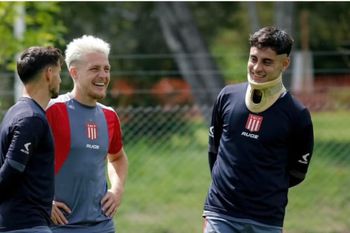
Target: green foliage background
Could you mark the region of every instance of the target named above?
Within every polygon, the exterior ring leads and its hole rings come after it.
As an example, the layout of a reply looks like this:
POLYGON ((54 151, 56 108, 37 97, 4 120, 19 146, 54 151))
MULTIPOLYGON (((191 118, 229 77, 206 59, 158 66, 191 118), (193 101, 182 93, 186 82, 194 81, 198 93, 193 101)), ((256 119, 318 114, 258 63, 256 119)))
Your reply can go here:
POLYGON ((38 45, 44 46, 49 45, 55 46, 64 45, 63 33, 66 33, 66 28, 58 17, 58 14, 61 9, 57 2, 0 2, 0 18, 1 22, 0 27, 0 40, 2 44, 0 47, 0 67, 7 68, 14 71, 14 59, 15 55, 26 47, 38 45), (23 6, 25 14, 24 19, 26 25, 25 27, 25 31, 21 38, 16 38, 14 35, 14 22, 16 21, 18 13, 17 9, 23 6))
MULTIPOLYGON (((112 44, 111 62, 112 66, 112 81, 122 79, 133 83, 137 88, 146 89, 151 87, 164 76, 181 77, 164 41, 154 7, 154 2, 33 2, 0 2, 0 95, 0 116, 13 102, 11 94, 13 84, 14 56, 25 47, 36 45, 53 45, 65 50, 66 44, 74 38, 86 34, 93 34, 103 38, 112 44), (13 36, 16 7, 22 3, 26 10, 26 31, 22 40, 13 36)), ((174 233, 201 232, 202 219, 201 218, 202 206, 210 180, 207 162, 207 133, 206 124, 201 121, 190 121, 183 122, 184 128, 166 121, 167 129, 173 131, 182 129, 175 134, 167 134, 165 142, 151 138, 136 137, 125 140, 130 162, 129 178, 122 206, 116 218, 117 225, 121 232, 129 233, 174 233)), ((348 112, 328 112, 326 113, 313 113, 315 133, 315 152, 307 179, 301 186, 291 190, 285 226, 287 233, 343 233, 350 232, 350 212, 348 187, 350 174, 348 155, 350 151, 348 112)), ((189 6, 192 11, 199 30, 222 71, 227 82, 237 82, 245 80, 250 23, 245 2, 188 2, 189 6)), ((295 2, 294 23, 295 30, 296 50, 300 49, 300 15, 302 11, 309 10, 310 46, 311 51, 325 51, 341 52, 349 50, 350 42, 350 2, 295 2)), ((261 25, 272 25, 275 11, 273 2, 256 2, 261 25)), ((349 56, 345 55, 337 59, 319 58, 315 61, 315 69, 342 67, 349 68, 349 56)), ((137 106, 158 104, 150 97, 144 95, 130 103, 137 106)), ((62 90, 69 90, 73 84, 64 70, 62 90)), ((118 106, 118 100, 109 95, 105 102, 118 106)), ((348 102, 348 98, 342 97, 344 102, 348 102)), ((141 119, 139 123, 143 127, 141 119)))
MULTIPOLYGON (((91 34, 101 37, 111 43, 112 84, 115 80, 125 80, 140 89, 149 89, 162 78, 169 77, 181 79, 182 77, 164 40, 155 8, 155 2, 43 2, 31 1, 33 2, 0 2, 0 40, 2 44, 0 51, 0 66, 4 72, 13 72, 14 56, 25 47, 36 45, 54 45, 64 50, 67 43, 73 39, 84 34, 91 34), (15 19, 17 5, 24 5, 26 14, 26 31, 23 39, 14 38, 13 31, 13 23, 15 19)), ((227 82, 240 82, 246 80, 245 74, 248 49, 248 37, 250 33, 251 23, 249 16, 247 2, 187 2, 203 39, 212 53, 227 82)), ((310 47, 313 51, 335 51, 340 53, 349 49, 350 43, 349 33, 350 29, 350 4, 346 2, 294 2, 295 8, 293 18, 295 44, 295 50, 300 49, 301 26, 300 19, 301 12, 309 11, 310 47)), ((275 2, 256 2, 257 12, 261 26, 273 25, 276 11, 275 2)), ((315 57, 315 69, 321 69, 332 68, 341 66, 349 68, 349 57, 345 55, 334 59, 327 57, 315 57)), ((131 104, 136 105, 146 105, 153 104, 154 99, 142 97, 132 99, 131 104)), ((67 90, 71 88, 72 84, 68 75, 64 75, 65 79, 62 84, 62 90, 67 90)), ((118 99, 108 96, 106 102, 114 101, 118 103, 118 99)))

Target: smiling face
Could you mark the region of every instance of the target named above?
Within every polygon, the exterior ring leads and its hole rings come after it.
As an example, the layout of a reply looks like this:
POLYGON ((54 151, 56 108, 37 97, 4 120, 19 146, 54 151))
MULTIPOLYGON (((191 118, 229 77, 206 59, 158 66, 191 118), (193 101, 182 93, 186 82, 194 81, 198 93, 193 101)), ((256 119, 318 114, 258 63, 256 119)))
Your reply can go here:
POLYGON ((104 53, 97 52, 93 53, 90 53, 84 56, 82 60, 71 66, 69 70, 75 84, 73 90, 73 94, 77 100, 83 104, 94 106, 98 100, 103 99, 106 95, 108 85, 110 81, 110 65, 107 57, 104 53))
POLYGON ((264 48, 250 47, 250 53, 249 58, 247 66, 249 75, 252 80, 258 83, 262 83, 271 81, 279 77, 282 72, 287 69, 290 61, 288 56, 285 54, 276 55, 278 54, 270 48, 264 48))

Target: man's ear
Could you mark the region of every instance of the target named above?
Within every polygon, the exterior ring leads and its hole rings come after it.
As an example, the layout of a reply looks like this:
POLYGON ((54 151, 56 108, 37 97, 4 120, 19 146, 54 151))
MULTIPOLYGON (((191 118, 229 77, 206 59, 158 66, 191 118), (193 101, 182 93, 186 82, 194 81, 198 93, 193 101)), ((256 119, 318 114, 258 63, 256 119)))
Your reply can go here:
POLYGON ((287 55, 287 57, 285 57, 282 63, 283 68, 283 72, 289 67, 290 63, 290 59, 287 55))
POLYGON ((72 66, 70 67, 69 68, 69 73, 73 80, 75 80, 77 77, 77 71, 78 73, 77 68, 76 66, 72 66))
POLYGON ((44 74, 45 78, 46 81, 50 82, 53 75, 52 76, 53 70, 51 66, 48 66, 45 70, 44 74))

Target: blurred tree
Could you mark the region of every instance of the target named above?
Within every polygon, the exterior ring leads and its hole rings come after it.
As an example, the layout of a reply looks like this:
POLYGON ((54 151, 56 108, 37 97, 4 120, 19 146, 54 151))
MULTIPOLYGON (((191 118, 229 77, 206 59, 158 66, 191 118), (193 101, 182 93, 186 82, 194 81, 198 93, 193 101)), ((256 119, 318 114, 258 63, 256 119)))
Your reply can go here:
MULTIPOLYGON (((299 2, 295 4, 299 13, 305 10, 309 12, 309 50, 318 52, 322 50, 322 54, 318 53, 314 57, 314 69, 321 71, 320 74, 326 74, 332 72, 344 73, 348 71, 343 71, 338 67, 345 67, 350 68, 350 67, 346 60, 350 58, 348 53, 341 57, 343 51, 345 50, 348 45, 350 49, 350 6, 349 2, 324 2, 317 4, 310 2, 299 2), (330 53, 327 55, 327 51, 330 53)), ((301 45, 301 30, 297 30, 295 35, 299 48, 301 45)))
MULTIPOLYGON (((291 1, 287 1, 279 2, 281 1, 277 1, 275 2, 274 3, 274 25, 284 30, 288 33, 293 37, 295 29, 295 24, 294 26, 295 18, 295 3, 291 1)), ((291 89, 292 79, 292 69, 288 69, 284 74, 284 85, 285 85, 287 89, 291 89)), ((292 53, 296 50, 294 49, 293 48, 292 53)))
MULTIPOLYGON (((162 76, 169 75, 178 76, 178 73, 169 73, 177 69, 172 57, 169 57, 169 51, 162 37, 161 30, 157 19, 153 12, 155 4, 143 2, 60 2, 60 6, 65 10, 61 12, 61 18, 69 29, 69 33, 64 37, 67 43, 74 38, 79 37, 85 34, 91 34, 99 37, 107 41, 111 44, 111 51, 110 62, 112 67, 111 76, 112 88, 115 80, 124 80, 131 86, 133 86, 140 91, 135 94, 134 98, 130 97, 133 100, 127 102, 132 105, 144 105, 154 101, 151 95, 144 94, 143 90, 149 90, 162 76)), ((115 105, 116 99, 108 98, 105 101, 115 105)), ((63 83, 63 88, 70 89, 71 82, 67 83, 63 83)))
POLYGON ((57 13, 61 10, 56 2, 0 2, 0 40, 2 44, 0 47, 0 65, 5 66, 9 65, 13 69, 14 62, 13 59, 16 53, 27 47, 35 45, 56 45, 63 44, 63 33, 65 32, 65 28, 62 23, 57 17, 57 13), (19 4, 23 4, 25 9, 25 18, 26 30, 24 33, 23 38, 16 38, 14 34, 14 24, 16 17, 16 8, 19 4))
POLYGON ((287 1, 283 2, 276 1, 275 3, 274 1, 274 24, 280 28, 284 30, 291 35, 295 34, 294 33, 294 29, 295 25, 294 26, 295 16, 294 10, 295 8, 295 3, 291 1, 287 1))
POLYGON ((246 3, 247 5, 248 12, 249 18, 251 23, 250 24, 251 32, 254 32, 258 30, 261 26, 260 26, 261 24, 258 13, 257 6, 256 2, 250 1, 246 3))
MULTIPOLYGON (((158 2, 157 4, 159 19, 165 39, 174 56, 177 63, 184 77, 191 86, 192 92, 196 102, 200 105, 207 105, 211 106, 214 102, 218 93, 224 85, 224 81, 222 76, 210 54, 209 50, 200 34, 187 4, 183 2, 158 2)), ((211 116, 207 116, 208 123, 211 116)))
MULTIPOLYGON (((112 81, 116 79, 124 79, 141 89, 149 89, 163 77, 169 77, 182 78, 183 74, 179 70, 178 65, 175 61, 165 40, 164 39, 154 3, 148 2, 60 2, 60 6, 65 10, 61 12, 61 18, 69 28, 69 32, 66 36, 66 41, 69 41, 84 34, 93 34, 107 40, 112 46, 111 56, 112 70, 112 81), (72 21, 72 16, 80 16, 76 17, 72 21)), ((220 32, 223 27, 229 28, 233 26, 235 22, 230 16, 236 9, 237 3, 227 3, 223 4, 209 3, 199 3, 193 2, 188 4, 190 9, 194 15, 194 20, 198 27, 198 31, 204 44, 210 45, 215 39, 216 34, 220 32)), ((140 105, 149 103, 149 96, 143 95, 142 98, 135 100, 134 104, 140 105)))
POLYGON ((63 33, 65 32, 65 28, 57 16, 57 14, 60 10, 57 3, 53 2, 0 2, 0 39, 1 43, 0 50, 0 67, 2 71, 0 75, 0 109, 6 109, 13 104, 13 92, 12 92, 15 80, 14 78, 15 62, 15 55, 26 47, 38 45, 52 45, 57 46, 63 43, 63 33), (19 13, 23 15, 23 28, 18 33, 15 29, 15 22, 19 13), (22 13, 18 12, 19 8, 23 11, 22 13), (22 34, 17 36, 16 33, 22 34))
MULTIPOLYGON (((30 45, 38 45, 53 44, 64 50, 67 42, 76 37, 86 34, 94 34, 108 40, 112 45, 111 57, 112 67, 112 80, 123 80, 130 88, 139 89, 133 93, 138 97, 127 103, 137 105, 145 105, 155 101, 148 92, 161 78, 182 78, 182 74, 163 36, 156 10, 156 2, 61 2, 0 2, 0 38, 2 42, 0 49, 0 67, 4 70, 8 70, 9 64, 13 64, 13 58, 16 52, 30 45), (26 31, 22 40, 14 38, 13 27, 16 5, 24 3, 26 16, 26 31)), ((248 58, 248 36, 257 27, 275 24, 279 19, 284 20, 284 16, 290 14, 293 19, 293 36, 296 41, 295 49, 301 48, 299 24, 300 14, 303 10, 308 10, 310 14, 309 26, 310 32, 309 48, 314 53, 314 69, 324 72, 344 72, 337 67, 349 67, 349 56, 350 40, 349 36, 350 4, 346 2, 295 2, 291 8, 272 2, 186 2, 191 13, 193 22, 198 28, 198 33, 221 72, 226 82, 240 82, 246 80, 246 62, 248 58), (325 50, 332 54, 337 54, 337 57, 324 56, 327 52, 317 53, 325 50)), ((13 74, 1 74, 0 85, 4 90, 1 94, 11 89, 9 79, 13 74)), ((62 90, 71 87, 71 80, 63 78, 62 90)), ((111 102, 116 103, 117 99, 107 98, 111 102)), ((289 25, 287 21, 282 25, 289 25)))
MULTIPOLYGON (((198 28, 198 34, 201 38, 202 42, 208 46, 208 50, 219 67, 226 81, 245 81, 246 64, 248 48, 248 36, 257 27, 269 25, 276 25, 291 32, 296 40, 296 49, 300 48, 299 30, 299 14, 303 8, 320 9, 312 12, 309 29, 311 29, 310 50, 322 50, 326 47, 335 49, 344 43, 349 27, 348 22, 350 9, 350 4, 337 2, 333 3, 306 2, 301 3, 267 2, 185 2, 193 16, 192 21, 198 28), (331 29, 340 27, 336 31, 331 29)), ((140 89, 147 90, 163 77, 171 77, 182 78, 183 75, 162 34, 162 30, 158 20, 155 6, 157 2, 59 2, 60 6, 65 10, 61 12, 60 17, 69 29, 69 33, 65 37, 66 41, 83 34, 94 34, 104 38, 112 44, 112 56, 111 56, 113 79, 123 79, 140 89)), ((153 100, 147 95, 143 95, 135 101, 134 104, 146 104, 153 100)))

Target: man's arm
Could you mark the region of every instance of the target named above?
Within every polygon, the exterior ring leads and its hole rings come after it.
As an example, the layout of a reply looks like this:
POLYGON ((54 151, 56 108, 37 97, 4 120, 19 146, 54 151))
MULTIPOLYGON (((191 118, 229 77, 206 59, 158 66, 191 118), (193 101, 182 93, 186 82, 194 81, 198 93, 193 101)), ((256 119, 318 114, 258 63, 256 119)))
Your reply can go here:
POLYGON ((128 163, 127 156, 123 148, 116 154, 108 154, 108 175, 111 186, 107 193, 103 198, 101 202, 103 210, 106 216, 113 217, 121 203, 122 196, 124 191, 124 186, 126 181, 128 170, 128 163))
POLYGON ((32 156, 33 152, 33 148, 35 148, 37 142, 41 136, 43 127, 42 119, 36 117, 22 119, 14 126, 10 144, 7 152, 5 156, 4 164, 0 167, 0 200, 4 199, 14 192, 17 187, 22 175, 26 168, 28 162, 32 156))
POLYGON ((301 128, 293 137, 294 142, 289 163, 289 170, 288 168, 289 176, 289 187, 295 186, 302 182, 305 178, 309 166, 313 151, 314 141, 313 126, 311 121, 311 117, 308 111, 306 111, 306 117, 304 114, 307 124, 307 125, 301 128))
POLYGON ((16 185, 20 181, 20 177, 22 173, 12 165, 11 164, 15 162, 8 159, 5 159, 5 163, 1 166, 0 171, 0 202, 1 202, 9 197, 11 193, 15 191, 16 185))
POLYGON ((215 163, 215 162, 217 158, 218 150, 220 142, 220 140, 222 132, 222 122, 220 114, 219 109, 220 98, 219 97, 213 107, 212 114, 211 123, 209 129, 208 151, 208 160, 211 173, 215 163))

